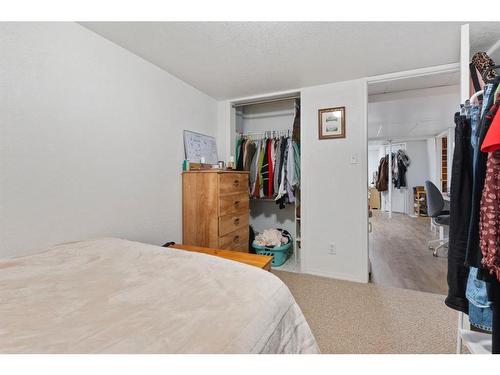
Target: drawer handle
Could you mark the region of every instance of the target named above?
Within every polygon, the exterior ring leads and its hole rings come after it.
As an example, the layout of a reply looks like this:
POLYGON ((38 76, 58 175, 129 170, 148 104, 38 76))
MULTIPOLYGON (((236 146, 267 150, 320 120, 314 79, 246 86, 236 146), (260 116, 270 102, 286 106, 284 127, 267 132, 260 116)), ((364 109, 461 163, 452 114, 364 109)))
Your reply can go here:
POLYGON ((240 203, 240 201, 235 201, 234 204, 235 207, 238 207, 240 203))
POLYGON ((239 218, 235 218, 234 221, 234 225, 239 225, 240 221, 240 219, 239 218))
POLYGON ((237 179, 233 181, 233 185, 234 187, 238 187, 240 183, 241 182, 237 179))
POLYGON ((239 242, 240 237, 241 236, 237 235, 233 238, 233 242, 235 243, 239 242))

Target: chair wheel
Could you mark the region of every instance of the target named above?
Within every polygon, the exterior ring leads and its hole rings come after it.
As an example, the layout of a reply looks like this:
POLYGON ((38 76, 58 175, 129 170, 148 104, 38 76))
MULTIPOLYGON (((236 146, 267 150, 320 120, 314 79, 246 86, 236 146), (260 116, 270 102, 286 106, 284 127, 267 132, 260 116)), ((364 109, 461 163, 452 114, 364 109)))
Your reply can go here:
POLYGON ((434 257, 438 257, 438 254, 435 252, 433 252, 433 255, 434 257))

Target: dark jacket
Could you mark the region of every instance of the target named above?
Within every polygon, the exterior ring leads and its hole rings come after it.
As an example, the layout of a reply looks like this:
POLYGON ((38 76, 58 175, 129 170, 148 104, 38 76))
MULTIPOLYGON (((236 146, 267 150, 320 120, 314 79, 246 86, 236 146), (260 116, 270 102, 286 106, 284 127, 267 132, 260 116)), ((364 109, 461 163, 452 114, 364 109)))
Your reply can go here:
POLYGON ((388 189, 388 156, 382 157, 379 163, 378 174, 378 178, 376 183, 376 187, 378 191, 382 192, 383 191, 387 191, 388 189))

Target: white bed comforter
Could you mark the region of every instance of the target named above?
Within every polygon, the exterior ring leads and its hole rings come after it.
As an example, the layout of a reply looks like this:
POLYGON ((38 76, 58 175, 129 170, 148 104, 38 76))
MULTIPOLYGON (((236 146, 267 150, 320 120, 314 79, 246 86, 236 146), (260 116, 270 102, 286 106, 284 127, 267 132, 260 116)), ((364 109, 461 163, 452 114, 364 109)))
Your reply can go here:
POLYGON ((306 321, 290 292, 283 282, 270 273, 257 268, 211 256, 117 239, 99 239, 56 246, 44 252, 19 258, 0 260, 0 353, 318 353, 318 347, 306 321))

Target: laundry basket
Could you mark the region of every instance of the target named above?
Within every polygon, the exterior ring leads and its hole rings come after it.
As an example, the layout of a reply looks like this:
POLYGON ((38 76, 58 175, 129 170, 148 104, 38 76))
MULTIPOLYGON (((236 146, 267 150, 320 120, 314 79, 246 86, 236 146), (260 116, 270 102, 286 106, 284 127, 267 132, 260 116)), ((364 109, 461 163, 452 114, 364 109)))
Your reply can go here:
POLYGON ((254 240, 251 247, 255 250, 256 254, 272 256, 272 260, 271 264, 273 267, 277 267, 283 265, 292 253, 292 242, 291 239, 288 243, 281 246, 271 247, 256 245, 254 240))

